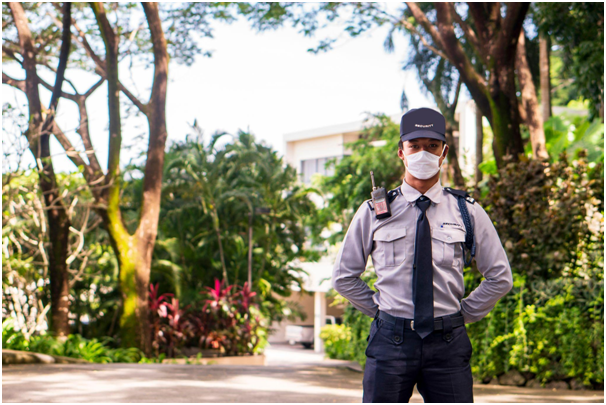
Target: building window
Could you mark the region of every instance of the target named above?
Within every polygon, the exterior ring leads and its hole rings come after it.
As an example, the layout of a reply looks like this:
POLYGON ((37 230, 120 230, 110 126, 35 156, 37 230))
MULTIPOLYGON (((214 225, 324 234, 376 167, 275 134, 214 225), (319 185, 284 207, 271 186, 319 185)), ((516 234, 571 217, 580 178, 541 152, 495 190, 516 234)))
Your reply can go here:
POLYGON ((317 173, 328 176, 332 176, 334 173, 334 164, 330 164, 327 168, 326 166, 327 162, 332 159, 336 159, 336 163, 341 160, 342 156, 332 156, 334 157, 319 158, 315 159, 301 160, 301 179, 304 183, 309 184, 313 175, 317 173))

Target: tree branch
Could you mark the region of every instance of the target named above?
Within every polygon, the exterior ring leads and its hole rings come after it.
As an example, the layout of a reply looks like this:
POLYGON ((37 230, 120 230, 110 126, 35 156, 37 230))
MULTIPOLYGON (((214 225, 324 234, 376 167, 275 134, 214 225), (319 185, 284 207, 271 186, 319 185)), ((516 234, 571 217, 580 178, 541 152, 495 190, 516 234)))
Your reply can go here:
MULTIPOLYGON (((67 93, 61 90, 60 95, 62 97, 68 99, 72 101, 76 102, 79 95, 78 93, 75 94, 67 93)), ((55 87, 51 85, 40 77, 38 77, 40 84, 48 90, 52 92, 56 91, 55 90, 55 87)))
MULTIPOLYGON (((87 54, 103 72, 105 71, 105 62, 95 53, 87 39, 85 34, 80 28, 74 19, 72 17, 71 23, 79 35, 73 34, 77 41, 83 48, 87 54)), ((52 3, 55 8, 60 11, 62 7, 57 3, 52 3)), ((58 25, 56 19, 54 23, 58 25)), ((104 74, 99 75, 104 76, 104 74)))
POLYGON ((440 35, 438 31, 434 25, 428 20, 426 16, 423 12, 418 6, 415 2, 407 2, 406 4, 416 20, 432 38, 435 44, 441 49, 445 49, 444 44, 440 35))
POLYGON ((3 84, 7 84, 20 90, 24 92, 26 91, 25 88, 25 80, 20 80, 14 79, 10 77, 3 72, 2 73, 2 82, 3 84))
POLYGON ((102 85, 105 80, 105 78, 101 77, 97 83, 96 83, 83 94, 83 96, 85 99, 89 97, 92 93, 102 85))
POLYGON ((71 34, 70 30, 71 24, 71 2, 65 2, 64 5, 63 18, 62 41, 54 89, 53 89, 49 106, 49 111, 42 127, 43 134, 52 126, 59 99, 62 93, 61 89, 65 75, 71 42, 71 34))
POLYGON ((495 53, 501 55, 505 61, 515 57, 517 46, 517 44, 525 16, 529 8, 529 3, 512 3, 507 4, 507 11, 502 28, 499 33, 498 38, 495 44, 495 53))
POLYGON ((488 98, 488 91, 485 79, 474 68, 461 46, 455 34, 449 6, 444 3, 435 3, 435 7, 437 12, 438 28, 443 39, 445 47, 445 51, 450 57, 451 63, 456 66, 459 73, 476 102, 482 110, 485 116, 491 117, 488 98))
POLYGON ((149 113, 149 103, 147 104, 143 103, 120 82, 118 82, 119 87, 120 89, 127 97, 141 112, 147 116, 149 113))
MULTIPOLYGON (((107 79, 106 67, 106 63, 97 55, 88 41, 86 35, 72 18, 72 24, 78 34, 72 34, 78 44, 83 48, 88 56, 92 59, 96 66, 95 70, 97 74, 106 79, 107 79)), ((119 88, 127 97, 143 114, 147 115, 149 111, 148 104, 142 102, 120 82, 118 82, 119 88)), ((53 3, 55 8, 60 9, 60 7, 57 3, 53 3)), ((55 24, 58 25, 58 20, 54 19, 55 24)))
MULTIPOLYGON (((45 67, 57 75, 58 71, 57 69, 53 67, 46 61, 42 62, 37 62, 37 64, 45 67)), ((75 86, 68 78, 64 78, 64 81, 70 85, 76 94, 78 92, 75 86)))
POLYGON ((467 23, 467 22, 463 20, 459 14, 457 13, 453 3, 448 3, 450 10, 451 14, 454 18, 454 19, 463 31, 465 36, 477 55, 482 59, 485 64, 487 64, 488 60, 485 50, 481 45, 475 33, 467 23))
POLYGON ((429 49, 434 53, 447 60, 449 58, 442 52, 427 42, 423 35, 404 17, 396 23, 402 25, 411 32, 417 35, 420 40, 423 44, 423 45, 429 49))
POLYGON ((11 59, 15 60, 17 62, 21 65, 23 65, 23 61, 18 59, 16 55, 19 54, 19 50, 14 50, 3 44, 2 49, 3 55, 5 55, 11 59))
POLYGON ((450 107, 452 110, 453 112, 453 114, 456 109, 458 102, 459 97, 461 88, 462 86, 462 81, 461 77, 459 77, 456 88, 455 93, 455 97, 450 107))
POLYGON ((69 159, 77 166, 84 166, 87 172, 92 173, 89 166, 82 158, 77 150, 73 146, 66 135, 60 128, 54 120, 50 129, 50 130, 62 146, 66 153, 69 159))
POLYGON ((486 4, 484 3, 468 2, 468 10, 472 17, 478 33, 479 44, 485 48, 484 50, 485 54, 488 50, 486 47, 489 41, 489 37, 488 30, 486 23, 488 20, 488 15, 485 8, 486 4))

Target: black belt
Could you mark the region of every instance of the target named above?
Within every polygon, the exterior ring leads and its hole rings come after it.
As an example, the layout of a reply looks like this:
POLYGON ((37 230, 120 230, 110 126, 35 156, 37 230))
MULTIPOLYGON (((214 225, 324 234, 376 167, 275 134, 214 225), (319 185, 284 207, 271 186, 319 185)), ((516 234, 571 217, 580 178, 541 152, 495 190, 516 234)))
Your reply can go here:
MULTIPOLYGON (((383 320, 389 323, 396 324, 397 320, 403 321, 404 327, 406 329, 414 330, 414 320, 412 319, 403 318, 395 317, 386 313, 382 311, 378 311, 378 317, 383 320)), ((460 312, 456 313, 451 315, 444 316, 450 318, 452 325, 452 329, 464 325, 464 318, 460 312)), ((443 329, 443 317, 434 318, 434 330, 438 331, 443 329)))

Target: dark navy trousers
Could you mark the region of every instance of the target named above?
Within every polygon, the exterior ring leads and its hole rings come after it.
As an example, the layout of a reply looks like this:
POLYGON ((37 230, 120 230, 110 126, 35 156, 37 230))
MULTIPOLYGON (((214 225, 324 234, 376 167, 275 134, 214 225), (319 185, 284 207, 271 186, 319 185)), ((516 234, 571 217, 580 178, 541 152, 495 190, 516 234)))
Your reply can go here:
POLYGON ((470 365, 472 346, 464 325, 448 330, 435 330, 423 339, 413 330, 404 328, 403 322, 391 323, 376 316, 371 325, 366 352, 367 360, 364 371, 363 390, 363 402, 409 402, 415 383, 425 402, 468 403, 473 402, 473 383, 470 365))

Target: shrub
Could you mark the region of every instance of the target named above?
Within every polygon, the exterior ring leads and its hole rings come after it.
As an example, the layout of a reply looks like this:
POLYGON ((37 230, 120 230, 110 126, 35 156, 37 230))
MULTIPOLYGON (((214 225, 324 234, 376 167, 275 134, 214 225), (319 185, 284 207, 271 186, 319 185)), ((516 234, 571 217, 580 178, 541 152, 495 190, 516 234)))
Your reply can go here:
POLYGON ((51 335, 46 334, 38 335, 32 335, 28 340, 21 331, 15 330, 13 319, 7 318, 2 325, 2 338, 3 348, 7 349, 28 351, 58 356, 62 356, 87 360, 96 363, 114 363, 118 362, 133 363, 138 362, 143 358, 143 353, 137 348, 113 348, 109 346, 113 339, 107 336, 101 340, 93 339, 86 339, 78 334, 69 334, 66 339, 59 339, 51 335))
POLYGON ((201 349, 216 349, 227 355, 251 354, 261 352, 267 344, 267 329, 266 322, 253 299, 257 293, 250 291, 246 282, 241 288, 235 285, 223 286, 223 282, 216 280, 214 288, 208 287, 202 293, 202 300, 181 310, 178 301, 173 297, 171 304, 165 301, 171 294, 157 295, 158 286, 150 286, 150 304, 152 320, 153 345, 157 356, 163 352, 168 358, 176 356, 182 347, 197 347, 201 349))
MULTIPOLYGON (((345 307, 343 319, 343 325, 347 330, 348 341, 343 341, 338 334, 325 334, 326 338, 321 337, 328 347, 328 339, 331 339, 331 346, 335 347, 335 352, 340 353, 341 357, 332 357, 334 352, 327 352, 330 358, 340 358, 346 360, 352 360, 357 362, 364 368, 366 360, 365 352, 367 344, 367 338, 369 334, 371 324, 373 319, 365 314, 356 309, 350 303, 345 307), (347 349, 340 350, 341 347, 347 347, 347 349)), ((374 290, 374 283, 377 279, 376 274, 372 271, 367 271, 361 275, 361 279, 364 281, 374 290)), ((338 305, 342 303, 349 303, 346 299, 340 295, 332 288, 330 293, 334 298, 333 305, 338 305)))
MULTIPOLYGON (((514 276, 514 287, 483 320, 467 326, 474 349, 472 368, 474 375, 486 381, 512 369, 518 370, 527 378, 537 378, 543 383, 553 380, 576 378, 588 386, 603 384, 603 326, 604 322, 603 303, 604 288, 603 283, 604 242, 603 229, 603 163, 587 164, 586 152, 581 150, 578 154, 579 158, 569 163, 565 152, 551 165, 532 160, 524 159, 516 163, 510 162, 488 181, 488 190, 483 200, 483 205, 493 221, 507 252, 514 276)), ((466 291, 471 292, 482 278, 476 270, 465 274, 466 291)))
MULTIPOLYGON (((528 281, 536 279, 552 279, 563 275, 572 276, 572 269, 582 270, 576 264, 580 256, 588 255, 598 268, 585 268, 590 272, 600 271, 604 263, 595 260, 595 253, 600 254, 599 243, 600 225, 603 229, 603 196, 604 184, 602 163, 597 164, 593 170, 588 167, 584 152, 580 152, 579 159, 569 164, 565 153, 561 154, 559 161, 553 164, 543 163, 523 157, 519 163, 510 162, 488 181, 488 192, 481 202, 493 221, 508 255, 513 271, 525 275, 528 281)), ((603 246, 603 233, 600 241, 603 246)))
POLYGON ((321 328, 320 338, 323 340, 326 354, 330 359, 339 359, 348 360, 354 357, 354 353, 352 353, 350 342, 351 340, 351 328, 345 325, 327 325, 321 328))

